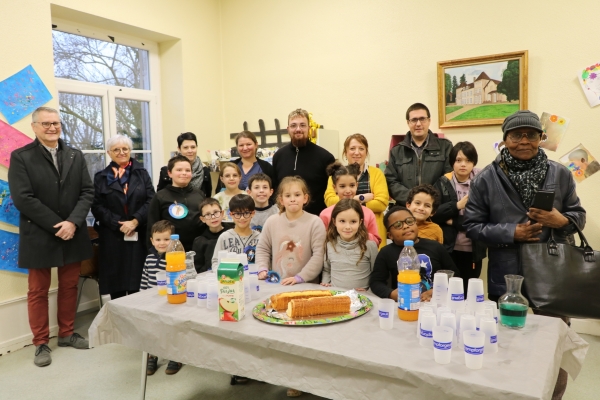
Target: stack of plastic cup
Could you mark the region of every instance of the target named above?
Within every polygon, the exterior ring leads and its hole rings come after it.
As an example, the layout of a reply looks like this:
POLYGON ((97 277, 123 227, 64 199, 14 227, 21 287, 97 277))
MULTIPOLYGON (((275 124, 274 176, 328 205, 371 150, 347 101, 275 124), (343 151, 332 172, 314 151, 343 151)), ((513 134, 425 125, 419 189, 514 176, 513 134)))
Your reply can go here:
POLYGON ((447 297, 448 289, 448 275, 444 273, 438 273, 440 272, 434 274, 433 289, 432 297, 431 302, 439 306, 446 306, 447 297))
POLYGON ((454 344, 454 346, 457 346, 456 340, 456 322, 455 315, 452 313, 442 313, 440 321, 439 326, 446 326, 452 329, 453 334, 452 337, 452 341, 454 344))
POLYGON ((215 310, 218 309, 218 282, 215 280, 211 280, 208 282, 207 297, 207 308, 211 310, 215 310))
MULTIPOLYGON (((460 322, 462 315, 466 314, 464 307, 463 308, 455 311, 456 327, 456 331, 457 339, 460 332, 460 322)), ((457 345, 459 341, 460 340, 457 340, 457 345)))
POLYGON ((250 291, 252 300, 258 299, 259 297, 259 282, 258 275, 256 274, 252 274, 252 272, 249 276, 250 286, 250 291))
MULTIPOLYGON (((201 279, 197 279, 197 305, 204 308, 207 307, 207 301, 208 283, 208 279, 204 278, 199 278, 201 279)), ((209 280, 213 281, 213 278, 209 280)))
POLYGON ((245 298, 245 303, 248 304, 252 299, 252 290, 250 276, 249 271, 244 271, 243 281, 245 298))
POLYGON ((476 330, 480 330, 480 324, 481 318, 483 318, 490 315, 485 312, 486 311, 477 311, 476 313, 475 311, 476 326, 476 330))
POLYGON ((463 339, 464 332, 472 330, 476 330, 476 320, 474 316, 469 314, 462 314, 460 322, 460 326, 458 336, 459 347, 460 347, 464 346, 463 339))
POLYGON ((161 296, 165 296, 167 295, 166 276, 166 271, 160 271, 156 273, 156 278, 158 294, 161 296))
POLYGON ((453 331, 450 327, 444 326, 434 326, 433 329, 433 338, 434 358, 437 363, 442 364, 446 364, 450 363, 451 359, 451 351, 452 345, 453 331))
POLYGON ((473 314, 478 311, 483 311, 484 293, 483 280, 476 278, 470 278, 468 282, 467 295, 467 303, 466 308, 468 312, 473 314))
POLYGON ((498 306, 496 302, 489 300, 485 300, 484 303, 484 309, 488 308, 488 307, 492 309, 493 311, 493 315, 496 322, 497 324, 498 322, 498 317, 499 319, 498 312, 498 306))
POLYGON ((419 314, 417 322, 417 328, 416 335, 418 339, 420 336, 420 326, 421 316, 425 313, 430 313, 434 315, 435 315, 435 308, 433 303, 427 302, 422 302, 419 310, 419 314))
POLYGON ((437 322, 437 324, 438 326, 441 320, 441 315, 444 313, 451 313, 451 309, 448 307, 443 306, 441 307, 437 307, 436 312, 437 322))
POLYGON ((448 300, 447 305, 453 312, 464 307, 464 293, 463 282, 462 278, 452 277, 449 282, 448 289, 448 294, 447 296, 448 300))
POLYGON ((467 368, 474 369, 481 369, 483 364, 483 359, 485 336, 484 332, 472 330, 468 330, 463 333, 463 337, 465 356, 465 363, 467 368))
POLYGON ((484 332, 485 336, 484 350, 486 354, 498 353, 497 332, 497 325, 494 319, 489 317, 482 317, 480 321, 480 332, 484 332))
POLYGON ((381 298, 378 305, 379 311, 379 320, 380 328, 385 330, 389 330, 393 328, 393 323, 395 316, 396 305, 396 301, 392 299, 381 298))
POLYGON ((191 279, 187 280, 187 285, 186 289, 187 293, 187 299, 186 304, 189 306, 196 306, 197 304, 196 298, 197 292, 197 280, 195 279, 191 279))
POLYGON ((421 346, 428 348, 432 348, 433 344, 433 328, 436 327, 436 316, 432 313, 426 312, 421 316, 419 324, 420 328, 420 336, 419 341, 421 346))

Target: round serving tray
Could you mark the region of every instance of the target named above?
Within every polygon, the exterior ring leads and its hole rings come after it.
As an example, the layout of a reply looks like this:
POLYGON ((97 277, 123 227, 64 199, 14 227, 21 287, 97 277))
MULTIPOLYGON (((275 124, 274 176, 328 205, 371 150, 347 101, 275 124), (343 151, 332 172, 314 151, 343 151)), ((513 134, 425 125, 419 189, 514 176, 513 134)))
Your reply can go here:
MULTIPOLYGON (((257 304, 253 309, 252 313, 255 318, 263 322, 277 325, 296 326, 309 326, 331 324, 346 321, 360 317, 370 311, 373 307, 372 301, 367 297, 359 293, 358 294, 359 299, 364 306, 357 311, 345 314, 320 315, 318 318, 310 317, 294 319, 288 318, 282 313, 285 317, 278 317, 279 313, 273 313, 269 306, 270 302, 269 298, 257 304)), ((340 291, 330 290, 333 295, 344 292, 340 291)))

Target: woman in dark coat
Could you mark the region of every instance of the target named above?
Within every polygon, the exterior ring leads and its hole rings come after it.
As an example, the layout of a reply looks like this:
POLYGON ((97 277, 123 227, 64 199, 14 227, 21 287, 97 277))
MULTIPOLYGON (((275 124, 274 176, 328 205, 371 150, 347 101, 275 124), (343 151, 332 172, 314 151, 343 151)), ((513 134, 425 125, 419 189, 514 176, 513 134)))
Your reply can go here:
POLYGON ((111 294, 111 300, 139 291, 142 272, 147 253, 146 244, 146 226, 148 206, 155 193, 150 176, 140 163, 130 157, 133 142, 127 136, 117 135, 107 141, 107 152, 112 161, 106 168, 95 175, 94 181, 95 193, 91 211, 95 218, 94 229, 99 233, 99 280, 101 294, 111 294))
MULTIPOLYGON (((178 148, 178 152, 189 160, 192 166, 192 178, 189 185, 194 189, 198 189, 202 191, 205 197, 212 197, 212 185, 210 173, 210 169, 206 166, 204 166, 200 158, 197 154, 197 139, 195 134, 190 132, 180 134, 177 138, 178 148)), ((167 166, 161 167, 159 181, 157 187, 157 192, 165 188, 173 182, 169 175, 167 166)))

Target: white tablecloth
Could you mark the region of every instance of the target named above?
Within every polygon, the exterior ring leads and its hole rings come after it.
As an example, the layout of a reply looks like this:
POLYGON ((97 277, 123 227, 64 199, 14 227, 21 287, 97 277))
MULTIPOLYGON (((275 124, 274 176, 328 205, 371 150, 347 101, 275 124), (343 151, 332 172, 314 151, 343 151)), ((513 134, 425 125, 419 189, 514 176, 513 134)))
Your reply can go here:
MULTIPOLYGON (((89 340, 92 347, 110 343, 117 343, 187 364, 294 388, 329 398, 362 399, 437 399, 550 399, 560 365, 575 379, 580 370, 589 345, 559 319, 528 314, 525 328, 518 331, 500 327, 498 338, 499 350, 497 354, 485 355, 482 370, 466 369, 463 351, 453 348, 451 364, 439 365, 433 360, 433 350, 419 346, 416 336, 416 322, 395 321, 393 330, 386 331, 379 328, 376 296, 369 294, 376 307, 361 317, 341 323, 319 326, 281 326, 264 323, 253 318, 251 312, 258 299, 249 304, 245 318, 239 322, 220 322, 217 312, 194 306, 170 304, 154 290, 149 290, 108 302, 99 313, 89 329, 89 340)), ((313 289, 318 285, 306 284, 286 287, 261 281, 261 301, 276 292, 313 289)))

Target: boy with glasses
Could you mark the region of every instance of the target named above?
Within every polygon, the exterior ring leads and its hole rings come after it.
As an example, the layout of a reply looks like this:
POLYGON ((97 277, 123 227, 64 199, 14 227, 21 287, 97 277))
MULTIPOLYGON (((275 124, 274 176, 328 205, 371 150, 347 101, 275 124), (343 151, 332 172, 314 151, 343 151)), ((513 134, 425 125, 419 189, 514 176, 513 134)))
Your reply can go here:
POLYGON ((454 276, 459 278, 459 272, 443 245, 435 241, 418 237, 418 230, 417 221, 410 210, 400 206, 393 206, 384 217, 384 224, 392 242, 381 249, 375 261, 374 267, 370 280, 370 289, 381 298, 390 298, 397 301, 398 297, 397 288, 397 277, 398 273, 397 262, 404 245, 405 240, 414 240, 414 247, 418 254, 421 267, 421 301, 430 301, 432 294, 432 286, 433 275, 440 270, 451 270, 455 272, 454 276), (388 287, 387 281, 391 282, 388 287))
POLYGON ((234 222, 235 227, 221 234, 218 239, 213 253, 212 262, 212 270, 218 269, 218 255, 219 251, 224 250, 241 254, 246 254, 249 264, 255 263, 256 246, 260 236, 260 232, 252 230, 250 226, 251 221, 255 214, 255 204, 253 198, 245 194, 239 194, 232 197, 229 204, 230 214, 234 222))
POLYGON ((200 216, 200 220, 209 228, 204 230, 202 234, 194 239, 192 250, 196 253, 194 257, 195 267, 198 273, 204 272, 211 269, 212 259, 216 244, 218 239, 221 234, 233 228, 234 224, 223 222, 224 214, 219 202, 213 198, 207 198, 199 204, 200 216))
POLYGON ((409 130, 404 139, 390 150, 389 161, 385 170, 386 179, 390 196, 399 204, 405 204, 411 188, 421 184, 434 184, 442 175, 453 170, 449 162, 449 155, 453 146, 449 140, 436 137, 434 133, 429 129, 430 123, 430 112, 424 104, 416 103, 409 107, 406 113, 406 119, 409 130))

